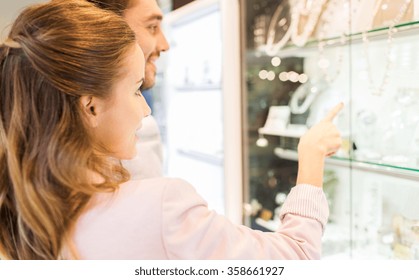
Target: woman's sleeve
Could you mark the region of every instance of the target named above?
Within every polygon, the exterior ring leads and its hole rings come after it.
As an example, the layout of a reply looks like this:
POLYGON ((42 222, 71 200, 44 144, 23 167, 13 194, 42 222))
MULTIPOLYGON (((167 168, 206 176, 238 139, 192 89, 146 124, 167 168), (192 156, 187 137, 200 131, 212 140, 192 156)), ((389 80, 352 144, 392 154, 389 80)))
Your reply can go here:
POLYGON ((294 187, 286 201, 281 212, 282 226, 275 232, 263 232, 251 229, 245 226, 232 224, 226 217, 209 210, 205 201, 199 196, 191 185, 180 179, 173 179, 164 191, 162 207, 162 238, 168 259, 319 259, 321 255, 321 239, 324 225, 327 221, 328 211, 327 202, 322 189, 308 185, 301 185, 294 187))

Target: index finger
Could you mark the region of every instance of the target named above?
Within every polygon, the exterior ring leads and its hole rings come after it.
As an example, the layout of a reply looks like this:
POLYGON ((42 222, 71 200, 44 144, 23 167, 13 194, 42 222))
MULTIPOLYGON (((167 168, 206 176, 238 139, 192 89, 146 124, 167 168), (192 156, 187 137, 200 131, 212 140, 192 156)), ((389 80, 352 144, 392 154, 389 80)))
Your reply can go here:
POLYGON ((324 120, 329 121, 333 121, 333 120, 336 116, 342 109, 344 105, 343 102, 340 102, 339 104, 334 107, 334 108, 330 110, 326 117, 325 116, 324 120))

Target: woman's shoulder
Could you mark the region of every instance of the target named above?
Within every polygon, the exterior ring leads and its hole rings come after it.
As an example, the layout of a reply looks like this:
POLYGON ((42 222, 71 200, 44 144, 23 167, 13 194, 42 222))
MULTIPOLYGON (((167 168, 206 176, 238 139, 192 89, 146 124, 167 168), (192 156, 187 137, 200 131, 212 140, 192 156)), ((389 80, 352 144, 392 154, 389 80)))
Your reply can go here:
POLYGON ((130 180, 122 184, 115 192, 107 193, 98 193, 93 197, 86 210, 86 213, 95 213, 94 215, 105 212, 114 214, 115 215, 126 215, 127 211, 144 212, 148 209, 155 213, 157 209, 161 209, 166 200, 175 199, 196 194, 196 192, 192 186, 187 182, 181 179, 175 178, 161 178, 155 178, 135 180, 130 180))
POLYGON ((74 241, 81 254, 82 258, 93 258, 97 259, 108 258, 126 259, 137 258, 166 258, 165 249, 161 243, 162 225, 166 220, 168 211, 178 213, 182 202, 192 200, 198 196, 192 186, 184 180, 173 178, 155 178, 153 179, 131 180, 121 185, 115 193, 105 193, 97 194, 89 207, 78 220, 74 236, 74 241), (108 244, 102 249, 103 244, 108 244))
POLYGON ((163 194, 168 191, 169 192, 194 192, 194 188, 191 184, 184 180, 179 178, 160 177, 156 178, 152 178, 136 180, 131 180, 126 182, 120 186, 119 192, 125 192, 133 194, 145 192, 150 193, 158 193, 163 194))
POLYGON ((202 199, 198 194, 192 185, 183 179, 175 178, 159 177, 161 178, 154 178, 128 181, 121 185, 119 189, 114 193, 105 197, 106 204, 132 205, 136 208, 146 205, 153 208, 164 208, 164 204, 173 203, 180 204, 186 201, 201 201, 202 199))

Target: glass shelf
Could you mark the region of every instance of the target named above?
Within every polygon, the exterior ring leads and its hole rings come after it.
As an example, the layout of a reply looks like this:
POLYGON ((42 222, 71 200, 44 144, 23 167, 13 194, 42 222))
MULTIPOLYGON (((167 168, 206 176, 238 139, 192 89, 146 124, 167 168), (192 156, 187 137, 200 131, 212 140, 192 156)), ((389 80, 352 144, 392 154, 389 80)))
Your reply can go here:
MULTIPOLYGON (((342 45, 342 41, 344 42, 353 44, 354 43, 361 42, 363 39, 363 32, 355 32, 357 33, 343 34, 343 39, 340 37, 334 37, 328 38, 321 40, 312 40, 308 41, 304 47, 317 46, 319 42, 325 42, 327 46, 336 45, 342 45)), ((393 27, 396 32, 392 34, 399 34, 408 35, 417 34, 419 27, 419 21, 413 21, 411 22, 407 22, 396 25, 393 27)), ((387 38, 390 27, 388 26, 386 27, 382 27, 366 31, 366 36, 367 34, 368 39, 383 39, 387 38)), ((298 48, 297 46, 289 44, 284 48, 298 48)))
MULTIPOLYGON (((286 44, 278 53, 278 56, 282 57, 299 56, 306 56, 306 52, 312 52, 314 48, 317 51, 320 43, 324 43, 324 48, 343 46, 361 43, 363 40, 364 32, 355 32, 357 33, 342 34, 342 36, 333 37, 322 39, 323 40, 313 39, 309 40, 303 47, 299 47, 291 43, 286 44), (298 51, 298 54, 295 52, 298 51)), ((412 21, 399 24, 394 26, 393 35, 395 37, 417 35, 419 34, 419 21, 412 21)), ((369 41, 388 39, 389 26, 365 31, 369 41)), ((269 56, 262 50, 254 50, 247 53, 250 57, 254 56, 258 57, 265 56, 269 56)))
POLYGON ((369 171, 377 173, 405 178, 419 180, 419 168, 400 166, 390 164, 381 162, 376 162, 360 160, 345 157, 333 156, 331 158, 326 160, 326 162, 331 164, 349 166, 356 169, 369 171))
POLYGON ((263 135, 267 135, 280 136, 285 137, 298 138, 302 137, 305 132, 307 131, 307 127, 304 125, 287 125, 289 126, 285 129, 281 130, 271 128, 263 127, 258 129, 258 132, 263 135))
MULTIPOLYGON (((409 179, 418 180, 419 178, 419 168, 414 168, 404 167, 388 164, 378 162, 362 161, 354 159, 336 156, 331 157, 326 159, 326 164, 348 167, 355 169, 361 170, 393 176, 409 179)), ((275 155, 283 159, 293 160, 298 161, 298 154, 296 150, 283 149, 278 147, 274 149, 275 155)))

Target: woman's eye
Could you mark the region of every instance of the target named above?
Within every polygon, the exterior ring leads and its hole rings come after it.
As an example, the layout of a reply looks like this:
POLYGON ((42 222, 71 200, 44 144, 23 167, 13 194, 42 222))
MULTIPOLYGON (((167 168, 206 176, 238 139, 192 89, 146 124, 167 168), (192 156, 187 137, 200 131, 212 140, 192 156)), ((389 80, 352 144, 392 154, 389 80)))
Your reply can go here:
POLYGON ((135 93, 135 95, 139 96, 140 98, 142 95, 141 90, 139 89, 137 89, 135 93))

